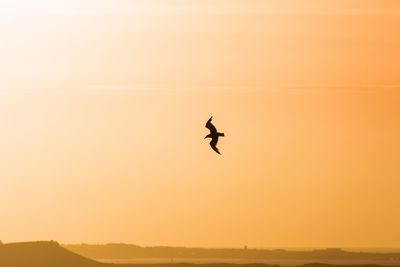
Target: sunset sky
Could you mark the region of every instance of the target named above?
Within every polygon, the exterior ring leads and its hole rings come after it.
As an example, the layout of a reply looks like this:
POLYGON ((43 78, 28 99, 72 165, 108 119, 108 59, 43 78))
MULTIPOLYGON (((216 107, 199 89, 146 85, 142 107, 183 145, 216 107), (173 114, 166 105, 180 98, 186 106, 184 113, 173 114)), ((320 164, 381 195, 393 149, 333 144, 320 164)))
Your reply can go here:
POLYGON ((170 245, 216 247, 400 247, 400 151, 400 1, 393 0, 107 0, 1 0, 0 8, 0 240, 7 242, 38 240, 56 240, 62 243, 94 243, 123 242, 141 245, 170 245), (219 143, 222 157, 213 152, 204 138, 208 133, 204 126, 211 114, 218 129, 227 135, 219 143))

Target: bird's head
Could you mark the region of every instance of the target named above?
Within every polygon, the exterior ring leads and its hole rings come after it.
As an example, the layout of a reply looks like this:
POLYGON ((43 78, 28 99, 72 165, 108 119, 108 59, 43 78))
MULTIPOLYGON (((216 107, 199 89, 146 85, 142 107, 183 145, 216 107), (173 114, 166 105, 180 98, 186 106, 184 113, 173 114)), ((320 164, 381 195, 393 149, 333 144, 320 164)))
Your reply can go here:
POLYGON ((211 138, 211 134, 209 134, 203 139, 210 138, 211 138))

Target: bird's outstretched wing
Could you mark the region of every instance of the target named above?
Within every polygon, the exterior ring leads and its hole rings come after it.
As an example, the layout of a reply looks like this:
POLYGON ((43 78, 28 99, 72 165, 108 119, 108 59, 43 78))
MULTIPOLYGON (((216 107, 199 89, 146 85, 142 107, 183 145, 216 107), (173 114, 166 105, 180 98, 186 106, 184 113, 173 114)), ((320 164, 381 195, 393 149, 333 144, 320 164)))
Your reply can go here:
POLYGON ((218 148, 216 146, 218 142, 218 137, 213 137, 210 143, 211 148, 217 153, 221 155, 221 153, 220 153, 218 148))
POLYGON ((217 132, 217 130, 215 126, 211 123, 213 117, 211 117, 207 122, 205 127, 209 129, 211 133, 212 134, 217 132))

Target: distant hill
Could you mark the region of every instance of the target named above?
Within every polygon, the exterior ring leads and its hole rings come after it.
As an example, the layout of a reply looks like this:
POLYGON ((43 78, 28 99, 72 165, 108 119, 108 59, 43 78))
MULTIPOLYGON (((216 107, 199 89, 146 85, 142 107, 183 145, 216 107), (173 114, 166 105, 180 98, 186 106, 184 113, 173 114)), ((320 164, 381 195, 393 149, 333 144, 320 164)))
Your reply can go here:
POLYGON ((0 266, 3 267, 98 267, 109 266, 109 265, 97 262, 76 254, 63 248, 56 242, 25 242, 27 243, 22 243, 0 244, 0 266))
POLYGON ((310 262, 327 261, 333 260, 336 261, 389 262, 400 265, 400 253, 382 253, 350 252, 337 248, 303 251, 293 251, 278 249, 274 250, 258 249, 215 249, 197 248, 175 247, 142 247, 134 245, 122 244, 116 244, 94 245, 82 244, 80 245, 64 245, 64 247, 78 254, 94 259, 134 259, 143 258, 190 259, 199 259, 203 258, 216 259, 231 259, 268 260, 298 260, 310 262))

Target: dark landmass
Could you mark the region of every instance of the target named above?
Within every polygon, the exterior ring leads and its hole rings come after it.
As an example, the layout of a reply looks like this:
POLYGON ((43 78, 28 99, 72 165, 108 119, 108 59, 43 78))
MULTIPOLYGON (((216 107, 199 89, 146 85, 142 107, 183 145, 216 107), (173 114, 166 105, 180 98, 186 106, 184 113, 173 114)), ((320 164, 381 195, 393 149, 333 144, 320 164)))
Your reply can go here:
MULTIPOLYGON (((3 267, 195 267, 199 266, 204 267, 278 267, 280 265, 253 264, 227 264, 223 263, 213 264, 205 264, 199 265, 187 263, 155 264, 121 264, 101 263, 84 257, 74 253, 62 247, 56 242, 29 242, 25 243, 0 244, 0 266, 3 267)), ((301 265, 304 267, 338 267, 342 265, 331 265, 314 263, 312 264, 301 265)), ((357 267, 377 267, 380 265, 357 265, 357 267)))
POLYGON ((336 248, 318 250, 300 251, 293 251, 278 249, 274 250, 258 249, 214 249, 196 248, 174 247, 142 247, 134 245, 122 244, 116 244, 94 245, 83 244, 79 245, 64 245, 65 248, 83 256, 95 259, 140 259, 148 258, 191 259, 232 259, 265 260, 298 260, 311 262, 315 262, 321 260, 361 261, 373 261, 371 262, 381 261, 400 262, 400 253, 381 253, 359 252, 351 252, 336 248))
POLYGON ((71 252, 63 248, 56 242, 28 242, 24 243, 20 243, 0 244, 0 266, 3 267, 96 267, 109 266, 106 264, 102 264, 71 252))

